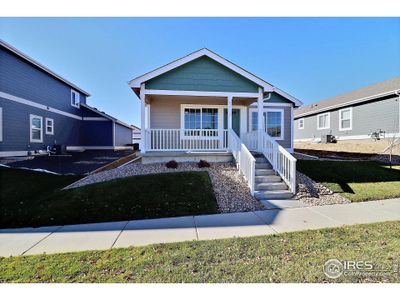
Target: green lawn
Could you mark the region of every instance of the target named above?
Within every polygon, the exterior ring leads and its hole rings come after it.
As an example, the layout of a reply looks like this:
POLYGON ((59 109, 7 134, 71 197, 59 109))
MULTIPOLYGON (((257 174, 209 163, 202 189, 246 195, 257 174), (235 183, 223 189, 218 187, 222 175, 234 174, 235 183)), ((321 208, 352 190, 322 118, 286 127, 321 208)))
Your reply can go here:
POLYGON ((346 198, 353 202, 393 198, 400 197, 400 167, 396 166, 390 170, 388 165, 382 163, 371 161, 359 161, 355 162, 337 161, 324 161, 298 160, 297 167, 299 171, 307 175, 316 181, 321 183, 335 192, 339 193, 346 198))
POLYGON ((267 236, 207 241, 198 241, 101 251, 91 251, 75 253, 6 258, 0 258, 0 282, 400 282, 399 274, 372 276, 342 276, 337 279, 328 279, 323 272, 324 263, 329 259, 361 261, 370 260, 376 268, 392 270, 393 265, 400 256, 400 221, 373 224, 279 234, 267 236))
POLYGON ((218 208, 210 180, 207 172, 186 172, 129 177, 90 185, 75 189, 64 191, 59 189, 81 178, 76 176, 55 175, 15 169, 0 168, 1 197, 0 228, 71 224, 153 218, 218 213, 218 208))

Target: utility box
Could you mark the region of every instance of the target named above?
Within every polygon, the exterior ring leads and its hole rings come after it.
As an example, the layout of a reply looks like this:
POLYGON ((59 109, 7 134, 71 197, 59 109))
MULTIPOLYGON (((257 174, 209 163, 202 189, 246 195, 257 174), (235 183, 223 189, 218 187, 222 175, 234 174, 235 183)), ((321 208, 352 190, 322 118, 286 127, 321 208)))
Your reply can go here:
POLYGON ((322 135, 321 138, 321 143, 325 143, 323 144, 330 143, 335 143, 336 141, 335 137, 333 135, 327 134, 329 135, 322 135))

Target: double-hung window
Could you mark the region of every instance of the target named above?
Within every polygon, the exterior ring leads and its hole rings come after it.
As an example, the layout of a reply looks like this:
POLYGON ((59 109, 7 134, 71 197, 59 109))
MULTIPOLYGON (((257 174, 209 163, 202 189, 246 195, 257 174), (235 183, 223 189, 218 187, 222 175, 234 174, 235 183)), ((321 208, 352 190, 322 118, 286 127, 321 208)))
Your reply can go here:
POLYGON ((46 118, 45 120, 46 124, 45 130, 46 134, 50 135, 54 135, 54 120, 50 118, 46 118))
POLYGON ((77 108, 81 107, 80 106, 80 96, 79 92, 75 91, 76 90, 71 90, 71 105, 77 108))
POLYGON ((34 115, 30 115, 30 142, 40 143, 43 142, 43 118, 39 116, 34 115))
POLYGON ((186 136, 201 135, 199 134, 210 136, 217 136, 218 122, 218 108, 184 108, 184 127, 186 136))
POLYGON ((325 129, 329 129, 330 127, 330 113, 322 113, 324 114, 319 114, 317 117, 317 129, 320 130, 325 129))
POLYGON ((267 110, 264 114, 266 117, 266 123, 265 127, 268 134, 268 135, 277 139, 283 139, 283 110, 267 110))
MULTIPOLYGON (((268 109, 263 113, 264 125, 265 129, 268 134, 272 137, 279 140, 284 138, 283 129, 284 127, 283 122, 284 114, 283 109, 268 109)), ((251 111, 251 118, 250 127, 251 131, 258 131, 258 111, 251 111)))
POLYGON ((339 130, 341 131, 348 130, 352 130, 352 108, 347 108, 339 110, 339 130))

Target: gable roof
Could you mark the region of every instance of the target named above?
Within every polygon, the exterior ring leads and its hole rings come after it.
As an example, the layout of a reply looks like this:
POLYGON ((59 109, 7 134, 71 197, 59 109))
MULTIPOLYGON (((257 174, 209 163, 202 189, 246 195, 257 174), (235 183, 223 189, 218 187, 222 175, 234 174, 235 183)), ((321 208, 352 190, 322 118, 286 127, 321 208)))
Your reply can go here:
POLYGON ((104 117, 105 118, 110 120, 118 124, 131 129, 135 129, 133 128, 136 126, 130 125, 119 120, 109 115, 104 112, 100 111, 96 108, 88 105, 84 103, 80 103, 80 107, 81 106, 104 117))
POLYGON ((281 95, 286 98, 292 102, 297 106, 303 105, 301 101, 267 82, 237 65, 231 62, 219 55, 206 48, 201 49, 169 63, 145 74, 135 78, 129 81, 128 84, 134 91, 138 95, 141 84, 149 80, 185 64, 203 56, 206 56, 215 61, 221 64, 251 81, 263 88, 265 93, 271 92, 275 92, 281 95))
POLYGON ((299 108, 295 110, 295 118, 303 117, 321 112, 330 110, 354 104, 362 103, 368 101, 378 98, 392 95, 400 91, 400 77, 396 77, 391 79, 360 88, 347 93, 342 94, 299 108))
POLYGON ((50 75, 63 82, 75 90, 76 90, 87 96, 90 96, 90 94, 59 75, 49 69, 32 58, 25 54, 20 51, 4 41, 0 39, 0 45, 9 51, 40 69, 44 71, 50 75))

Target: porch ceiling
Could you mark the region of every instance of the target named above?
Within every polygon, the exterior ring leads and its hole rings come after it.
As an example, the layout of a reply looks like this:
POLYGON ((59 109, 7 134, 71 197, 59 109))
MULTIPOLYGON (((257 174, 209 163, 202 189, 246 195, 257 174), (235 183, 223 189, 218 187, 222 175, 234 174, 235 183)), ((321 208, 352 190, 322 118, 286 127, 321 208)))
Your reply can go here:
MULTIPOLYGON (((227 105, 227 97, 205 96, 181 96, 159 95, 146 95, 146 103, 151 105, 152 103, 165 100, 166 101, 176 101, 183 104, 193 104, 216 105, 227 105)), ((258 100, 255 98, 233 97, 233 105, 237 105, 248 106, 254 103, 258 100)))

